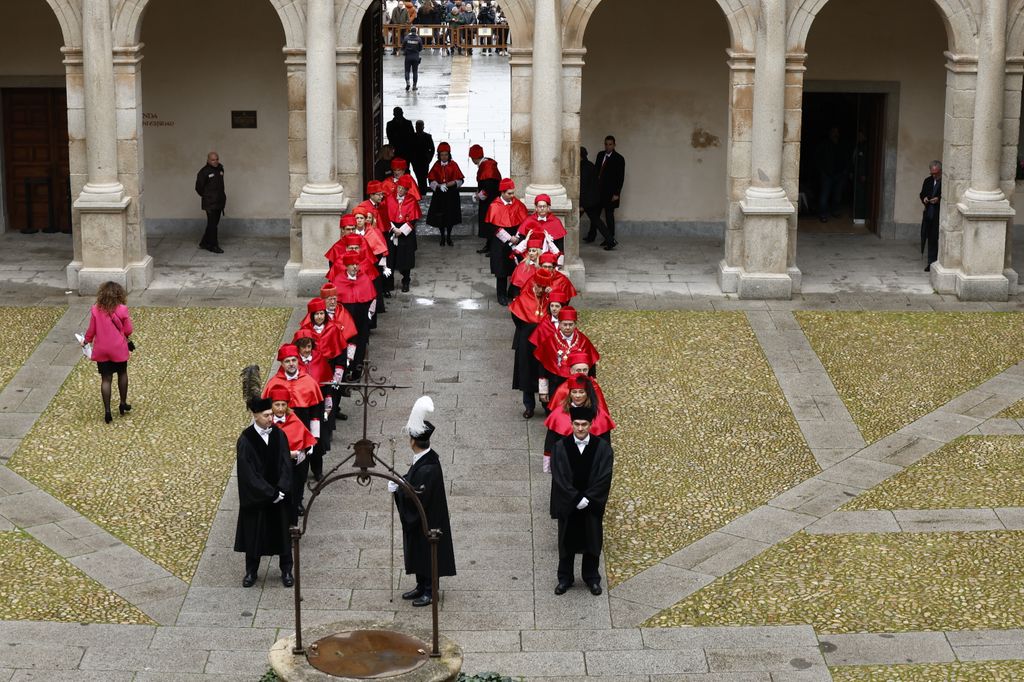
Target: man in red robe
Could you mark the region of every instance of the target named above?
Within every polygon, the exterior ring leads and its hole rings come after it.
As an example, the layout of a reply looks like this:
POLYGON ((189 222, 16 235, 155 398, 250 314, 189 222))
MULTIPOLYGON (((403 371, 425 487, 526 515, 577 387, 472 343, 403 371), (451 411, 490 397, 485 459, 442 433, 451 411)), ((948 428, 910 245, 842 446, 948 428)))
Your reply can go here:
POLYGON ((532 333, 547 314, 548 304, 547 295, 547 287, 550 283, 551 275, 548 271, 538 269, 519 295, 511 304, 509 308, 515 327, 513 342, 514 358, 513 389, 522 391, 524 408, 523 417, 529 420, 534 414, 536 405, 535 394, 538 388, 538 368, 533 346, 529 340, 532 333))
POLYGON ((578 292, 568 277, 562 272, 557 269, 558 263, 560 256, 550 252, 541 254, 539 259, 540 263, 540 268, 552 271, 553 277, 551 291, 560 291, 564 293, 571 299, 577 296, 578 292))
POLYGON ((478 203, 478 236, 484 240, 483 247, 476 252, 481 254, 489 253, 491 240, 493 236, 493 227, 488 224, 487 217, 490 206, 499 196, 502 177, 496 161, 484 155, 484 150, 480 145, 474 144, 469 148, 469 156, 471 160, 477 167, 477 183, 478 191, 474 198, 478 203))
POLYGON ((370 325, 376 302, 376 291, 371 280, 361 272, 362 257, 357 252, 348 252, 343 257, 344 273, 335 277, 334 284, 338 291, 338 300, 353 319, 358 333, 353 339, 356 348, 350 357, 347 375, 350 380, 360 375, 369 337, 370 325))
POLYGON ((415 266, 415 256, 417 248, 416 223, 422 216, 420 205, 411 193, 416 186, 410 175, 405 175, 398 179, 395 194, 388 196, 386 201, 388 214, 391 220, 389 237, 392 245, 389 258, 391 269, 402 274, 401 291, 406 292, 410 291, 411 271, 415 266))
POLYGON ((309 458, 317 441, 298 417, 289 410, 291 395, 287 388, 279 387, 271 390, 269 396, 272 402, 272 409, 274 417, 274 426, 280 429, 287 437, 293 467, 290 492, 286 501, 289 505, 289 520, 291 525, 297 525, 298 517, 304 515, 303 498, 309 467, 309 458))
POLYGON ((493 202, 488 210, 487 221, 494 229, 494 237, 490 251, 490 269, 496 280, 496 291, 498 303, 503 306, 509 304, 508 279, 516 265, 512 257, 512 247, 521 240, 517 232, 519 227, 527 216, 527 208, 515 195, 515 183, 507 177, 499 183, 501 194, 499 199, 493 202))
POLYGON ((540 265, 539 260, 544 241, 542 237, 536 237, 524 242, 525 250, 524 257, 515 268, 512 274, 509 292, 511 298, 515 298, 526 283, 532 278, 533 274, 540 265))
POLYGON ((531 230, 534 236, 541 236, 546 233, 560 253, 564 252, 564 239, 567 232, 561 220, 550 211, 551 200, 548 194, 540 194, 535 199, 535 213, 528 216, 519 229, 519 234, 525 237, 531 230))
POLYGON ((301 368, 299 360, 299 351, 293 343, 280 346, 277 358, 281 364, 277 373, 271 377, 263 391, 263 397, 268 397, 272 389, 282 387, 290 391, 291 398, 290 405, 298 416, 315 437, 319 437, 321 422, 323 415, 323 396, 318 383, 301 368))
POLYGON ((559 313, 559 327, 557 332, 546 337, 533 353, 540 366, 540 376, 538 382, 538 389, 542 403, 549 404, 549 397, 570 374, 569 355, 575 353, 582 353, 587 355, 590 361, 589 366, 594 369, 599 359, 600 355, 589 339, 576 326, 578 317, 576 309, 570 306, 564 306, 559 313))
POLYGON ((416 202, 420 201, 422 197, 416 184, 412 177, 408 172, 408 162, 404 159, 397 157, 391 161, 392 176, 381 181, 381 187, 385 195, 389 196, 393 196, 402 177, 408 177, 413 184, 408 189, 409 193, 416 202))

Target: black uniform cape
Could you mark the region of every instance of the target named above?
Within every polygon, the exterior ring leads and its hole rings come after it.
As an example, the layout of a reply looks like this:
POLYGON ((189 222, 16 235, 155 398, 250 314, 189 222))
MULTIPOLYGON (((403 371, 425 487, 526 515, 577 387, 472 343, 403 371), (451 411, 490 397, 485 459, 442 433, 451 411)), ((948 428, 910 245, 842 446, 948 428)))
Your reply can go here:
MULTIPOLYGON (((456 569, 450 521, 440 460, 436 452, 429 450, 415 462, 404 477, 417 493, 427 515, 428 528, 440 530, 442 534, 438 546, 438 576, 456 576, 456 569)), ((400 488, 394 495, 403 531, 403 547, 406 573, 427 576, 431 574, 430 541, 424 536, 418 510, 414 502, 409 499, 404 489, 400 488)))
POLYGON ((558 519, 558 545, 560 559, 577 553, 600 554, 603 542, 603 517, 610 490, 613 466, 613 452, 611 446, 603 439, 592 436, 581 454, 575 443, 574 435, 570 435, 556 441, 551 460, 552 476, 550 511, 552 518, 558 519), (589 500, 589 504, 584 510, 576 510, 577 505, 584 496, 589 500))
POLYGON ((286 435, 279 429, 272 427, 267 445, 251 424, 239 437, 236 446, 238 487, 240 503, 234 543, 235 551, 257 556, 279 555, 290 546, 287 499, 274 504, 279 492, 289 494, 291 486, 292 466, 286 435))

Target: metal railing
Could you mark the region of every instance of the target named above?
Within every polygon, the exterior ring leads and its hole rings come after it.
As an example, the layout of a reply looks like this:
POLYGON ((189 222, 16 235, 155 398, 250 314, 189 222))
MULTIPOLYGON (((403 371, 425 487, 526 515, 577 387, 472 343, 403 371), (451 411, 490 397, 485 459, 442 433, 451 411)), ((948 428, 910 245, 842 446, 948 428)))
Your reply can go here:
POLYGON ((461 25, 439 24, 383 24, 384 49, 399 50, 403 39, 410 29, 415 27, 424 43, 424 49, 432 49, 436 48, 464 50, 479 49, 491 49, 501 52, 507 51, 510 46, 510 32, 508 24, 479 24, 461 25))

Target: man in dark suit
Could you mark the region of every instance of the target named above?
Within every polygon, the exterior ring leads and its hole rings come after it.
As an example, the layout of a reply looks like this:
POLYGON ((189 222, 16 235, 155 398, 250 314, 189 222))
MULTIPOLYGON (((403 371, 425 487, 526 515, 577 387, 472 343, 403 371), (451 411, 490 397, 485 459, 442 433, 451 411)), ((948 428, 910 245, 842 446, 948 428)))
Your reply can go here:
POLYGON ((589 219, 589 229, 584 241, 593 242, 598 231, 606 244, 614 241, 601 218, 601 204, 598 187, 597 169, 594 163, 589 160, 586 147, 580 147, 580 186, 579 201, 581 217, 584 213, 589 219))
POLYGON ((218 152, 212 151, 208 153, 207 163, 197 174, 195 189, 201 198, 201 207, 207 216, 207 225, 199 244, 200 248, 220 254, 224 251, 219 247, 218 226, 226 205, 226 198, 224 176, 224 168, 219 161, 218 152))
POLYGON ((415 133, 412 122, 405 118, 402 107, 395 107, 393 111, 394 118, 386 124, 386 133, 389 143, 393 148, 397 157, 410 160, 415 138, 415 133))
POLYGON ((927 263, 925 269, 926 273, 930 271, 930 265, 938 259, 939 219, 940 210, 942 165, 940 161, 936 160, 930 164, 930 174, 924 181, 919 197, 924 207, 921 228, 921 249, 923 253, 927 244, 927 263))
MULTIPOLYGON (((595 162, 598 175, 598 190, 601 207, 604 211, 606 223, 610 237, 601 245, 607 250, 613 250, 617 244, 615 237, 615 224, 614 211, 620 206, 620 195, 624 183, 625 163, 623 156, 616 151, 616 142, 614 136, 609 135, 604 140, 605 149, 597 155, 595 162)), ((593 241, 593 237, 589 235, 585 241, 593 241)))
POLYGON ((432 136, 424 130, 424 124, 423 120, 417 120, 415 126, 413 152, 410 161, 415 173, 421 196, 426 196, 428 187, 427 182, 428 169, 435 153, 435 146, 432 136))

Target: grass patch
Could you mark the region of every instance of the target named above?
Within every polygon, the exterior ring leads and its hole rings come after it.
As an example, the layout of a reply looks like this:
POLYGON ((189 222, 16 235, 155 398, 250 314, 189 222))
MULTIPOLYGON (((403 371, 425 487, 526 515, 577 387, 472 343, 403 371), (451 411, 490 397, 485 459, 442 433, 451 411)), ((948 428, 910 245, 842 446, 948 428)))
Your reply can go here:
POLYGON ((1019 576, 1024 568, 1024 532, 1003 531, 995 532, 919 533, 821 535, 797 534, 647 621, 646 626, 812 625, 818 633, 894 632, 1018 628, 1024 626, 1024 592, 1020 588, 1019 576))
POLYGON ((817 473, 818 468, 750 326, 742 312, 586 312, 582 326, 602 353, 599 378, 618 428, 614 431, 615 467, 611 496, 606 517, 605 549, 609 584, 618 584, 817 473))
POLYGON ((153 624, 150 619, 118 595, 106 589, 70 563, 24 532, 0 532, 0 610, 0 620, 27 620, 132 624, 153 624))
POLYGON ((267 371, 292 310, 247 308, 139 308, 132 311, 138 348, 129 366, 131 414, 104 424, 95 363, 81 360, 11 459, 10 467, 182 579, 192 579, 235 459, 234 442, 249 418, 241 400, 239 373, 244 364, 258 363, 267 371))
POLYGON ((3 390, 65 312, 65 307, 0 307, 0 391, 3 390))
POLYGON ((958 395, 984 382, 1024 358, 1024 316, 1018 313, 821 312, 801 311, 794 314, 866 441, 871 443, 894 432, 936 409, 958 395))
POLYGON ((928 455, 902 472, 857 497, 844 505, 843 510, 940 509, 961 508, 1024 507, 1024 438, 1017 436, 966 436, 957 439, 928 455))
POLYGON ((1024 661, 1003 660, 997 661, 958 662, 935 664, 912 664, 881 666, 869 666, 835 667, 830 669, 834 682, 998 682, 1024 679, 1024 661))

